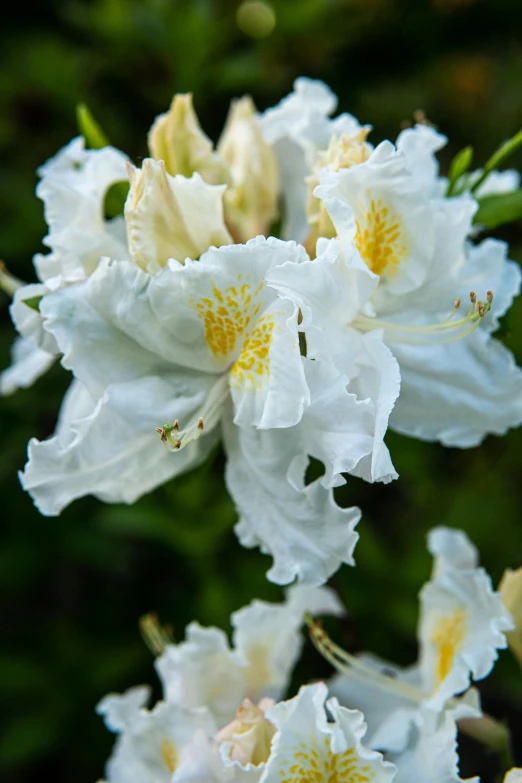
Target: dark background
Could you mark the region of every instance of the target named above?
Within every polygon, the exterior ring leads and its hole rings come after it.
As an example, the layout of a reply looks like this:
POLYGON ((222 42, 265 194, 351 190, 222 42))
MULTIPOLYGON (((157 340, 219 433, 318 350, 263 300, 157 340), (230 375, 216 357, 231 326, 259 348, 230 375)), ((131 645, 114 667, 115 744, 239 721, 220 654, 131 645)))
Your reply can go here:
MULTIPOLYGON (((224 0, 116 0, 41 2, 33 8, 19 2, 4 9, 0 34, 0 253, 14 273, 28 281, 35 279, 30 260, 45 233, 41 204, 34 195, 35 169, 75 135, 75 104, 85 100, 113 143, 137 160, 146 154, 145 132, 176 91, 193 91, 202 126, 215 139, 220 133, 230 97, 250 92, 261 110, 289 92, 294 78, 302 74, 323 79, 339 94, 339 107, 374 125, 371 141, 396 137, 401 125, 420 107, 452 140, 442 156, 444 167, 461 146, 473 144, 478 162, 522 126, 522 13, 518 0, 273 0, 277 23, 271 36, 258 41, 238 29, 235 2, 224 0)), ((112 740, 93 708, 104 693, 153 679, 152 657, 139 636, 138 617, 153 608, 173 626, 178 640, 190 619, 227 628, 229 614, 255 597, 279 601, 283 593, 263 578, 270 561, 256 551, 241 550, 232 530, 236 514, 223 486, 223 456, 218 452, 210 463, 129 507, 105 506, 91 498, 78 501, 58 518, 41 518, 19 486, 16 471, 24 465, 26 441, 51 435, 68 376, 58 365, 31 389, 1 400, 0 470, 3 538, 0 548, 1 625, 0 689, 3 705, 0 770, 3 781, 27 781, 46 776, 55 780, 91 783, 101 777, 112 740)), ((388 486, 370 486, 354 479, 339 494, 340 503, 363 507, 356 569, 343 568, 332 581, 349 608, 350 617, 333 631, 350 650, 369 649, 405 665, 415 659, 416 594, 431 568, 424 544, 426 530, 439 523, 463 527, 481 549, 483 562, 497 584, 504 568, 522 565, 521 503, 522 431, 488 439, 480 448, 467 451, 451 450, 389 434, 387 441, 401 480, 388 486)), ((510 719, 516 746, 521 735, 522 675, 508 653, 503 653, 496 671, 482 686, 486 709, 510 719)), ((498 771, 496 757, 465 741, 461 773, 493 780, 498 771)), ((503 323, 503 339, 522 363, 522 305, 518 302, 503 323)), ((5 297, 0 293, 0 363, 6 367, 13 335, 5 297)), ((309 644, 295 682, 329 671, 309 644)), ((521 259, 522 227, 520 223, 495 234, 512 242, 512 257, 521 259)))

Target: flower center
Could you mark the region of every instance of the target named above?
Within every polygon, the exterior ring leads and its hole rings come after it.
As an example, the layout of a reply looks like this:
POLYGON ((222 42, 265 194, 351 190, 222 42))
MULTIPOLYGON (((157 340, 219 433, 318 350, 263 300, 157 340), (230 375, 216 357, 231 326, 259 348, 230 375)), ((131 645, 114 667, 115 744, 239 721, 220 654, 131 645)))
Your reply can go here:
POLYGON ((468 336, 479 326, 487 312, 491 309, 493 298, 493 292, 489 289, 486 294, 486 303, 477 300, 475 292, 470 292, 471 307, 463 318, 453 320, 461 305, 460 297, 455 300, 453 311, 445 321, 433 324, 412 326, 398 324, 360 314, 356 318, 350 325, 362 332, 366 332, 380 328, 386 331, 386 337, 388 342, 412 344, 437 344, 454 342, 468 336))

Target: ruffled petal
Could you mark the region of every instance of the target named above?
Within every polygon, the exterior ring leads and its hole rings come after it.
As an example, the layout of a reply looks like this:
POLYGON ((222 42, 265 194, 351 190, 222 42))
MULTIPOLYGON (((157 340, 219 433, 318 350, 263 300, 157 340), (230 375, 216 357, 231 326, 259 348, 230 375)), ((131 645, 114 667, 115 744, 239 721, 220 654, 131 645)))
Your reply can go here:
POLYGON ((517 367, 513 355, 498 341, 492 338, 480 326, 471 334, 456 342, 429 346, 423 345, 393 344, 393 351, 401 369, 401 394, 390 417, 390 426, 399 432, 429 441, 440 440, 444 445, 466 448, 478 445, 487 434, 504 435, 509 428, 518 426, 522 421, 522 371, 517 367))
POLYGON ((0 395, 6 396, 22 388, 28 388, 49 369, 56 359, 54 355, 42 350, 23 338, 17 337, 14 342, 12 348, 12 365, 0 373, 0 395))
POLYGON ((295 429, 262 431, 251 428, 224 426, 224 440, 228 455, 226 478, 228 488, 239 510, 240 518, 236 531, 241 543, 246 547, 260 546, 263 552, 273 555, 274 563, 267 575, 268 579, 278 584, 288 584, 296 578, 306 584, 319 585, 325 582, 343 562, 353 565, 353 552, 358 536, 354 529, 360 518, 358 508, 342 509, 336 505, 331 491, 324 488, 319 479, 306 487, 303 481, 307 458, 299 458, 299 471, 295 465, 295 458, 302 453, 295 429), (292 483, 287 479, 292 469, 292 483))
POLYGON ((147 377, 134 381, 110 385, 100 399, 94 400, 82 383, 74 382, 64 400, 56 433, 51 439, 41 442, 33 438, 28 445, 28 462, 20 478, 23 486, 30 494, 43 515, 56 515, 74 499, 93 494, 103 501, 133 503, 144 494, 202 461, 215 442, 215 433, 210 432, 177 453, 171 454, 162 445, 154 428, 157 423, 171 419, 174 400, 177 413, 189 419, 201 404, 205 391, 199 383, 191 384, 177 375, 164 379, 147 377))

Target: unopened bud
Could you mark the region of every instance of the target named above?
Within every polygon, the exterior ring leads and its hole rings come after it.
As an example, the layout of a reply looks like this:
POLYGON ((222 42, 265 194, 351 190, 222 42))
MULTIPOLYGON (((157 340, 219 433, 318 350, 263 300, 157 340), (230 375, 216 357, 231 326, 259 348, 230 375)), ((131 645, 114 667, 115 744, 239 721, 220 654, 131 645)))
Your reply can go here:
POLYGON ((218 147, 219 153, 231 171, 232 182, 225 194, 225 211, 227 224, 240 241, 245 241, 259 234, 266 234, 271 224, 278 216, 278 202, 280 187, 277 161, 272 147, 265 142, 257 119, 255 106, 249 95, 241 99, 233 102, 218 147))
POLYGON ((135 264, 154 274, 171 258, 183 263, 187 257, 195 260, 211 246, 219 246, 231 243, 231 238, 224 224, 223 213, 223 193, 224 187, 209 185, 196 173, 189 179, 180 175, 173 177, 168 174, 162 161, 145 159, 140 170, 128 164, 130 188, 125 207, 125 214, 130 254, 135 264))
POLYGON ((189 178, 197 171, 208 184, 225 184, 229 182, 230 176, 227 166, 217 153, 213 151, 213 146, 211 141, 202 130, 193 107, 192 94, 176 94, 168 112, 157 117, 149 133, 148 142, 151 155, 155 160, 163 160, 167 172, 172 175, 180 174, 189 178))

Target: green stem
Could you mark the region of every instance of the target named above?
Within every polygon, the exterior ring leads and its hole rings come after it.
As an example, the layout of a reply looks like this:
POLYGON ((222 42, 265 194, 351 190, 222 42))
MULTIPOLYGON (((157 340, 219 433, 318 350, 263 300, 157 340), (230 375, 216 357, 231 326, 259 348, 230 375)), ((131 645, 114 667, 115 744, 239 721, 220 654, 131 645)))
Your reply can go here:
POLYGON ((522 144, 522 129, 517 134, 503 144, 489 159, 485 165, 482 173, 473 185, 471 189, 473 193, 477 191, 479 187, 483 184, 493 170, 499 166, 503 162, 522 144))

